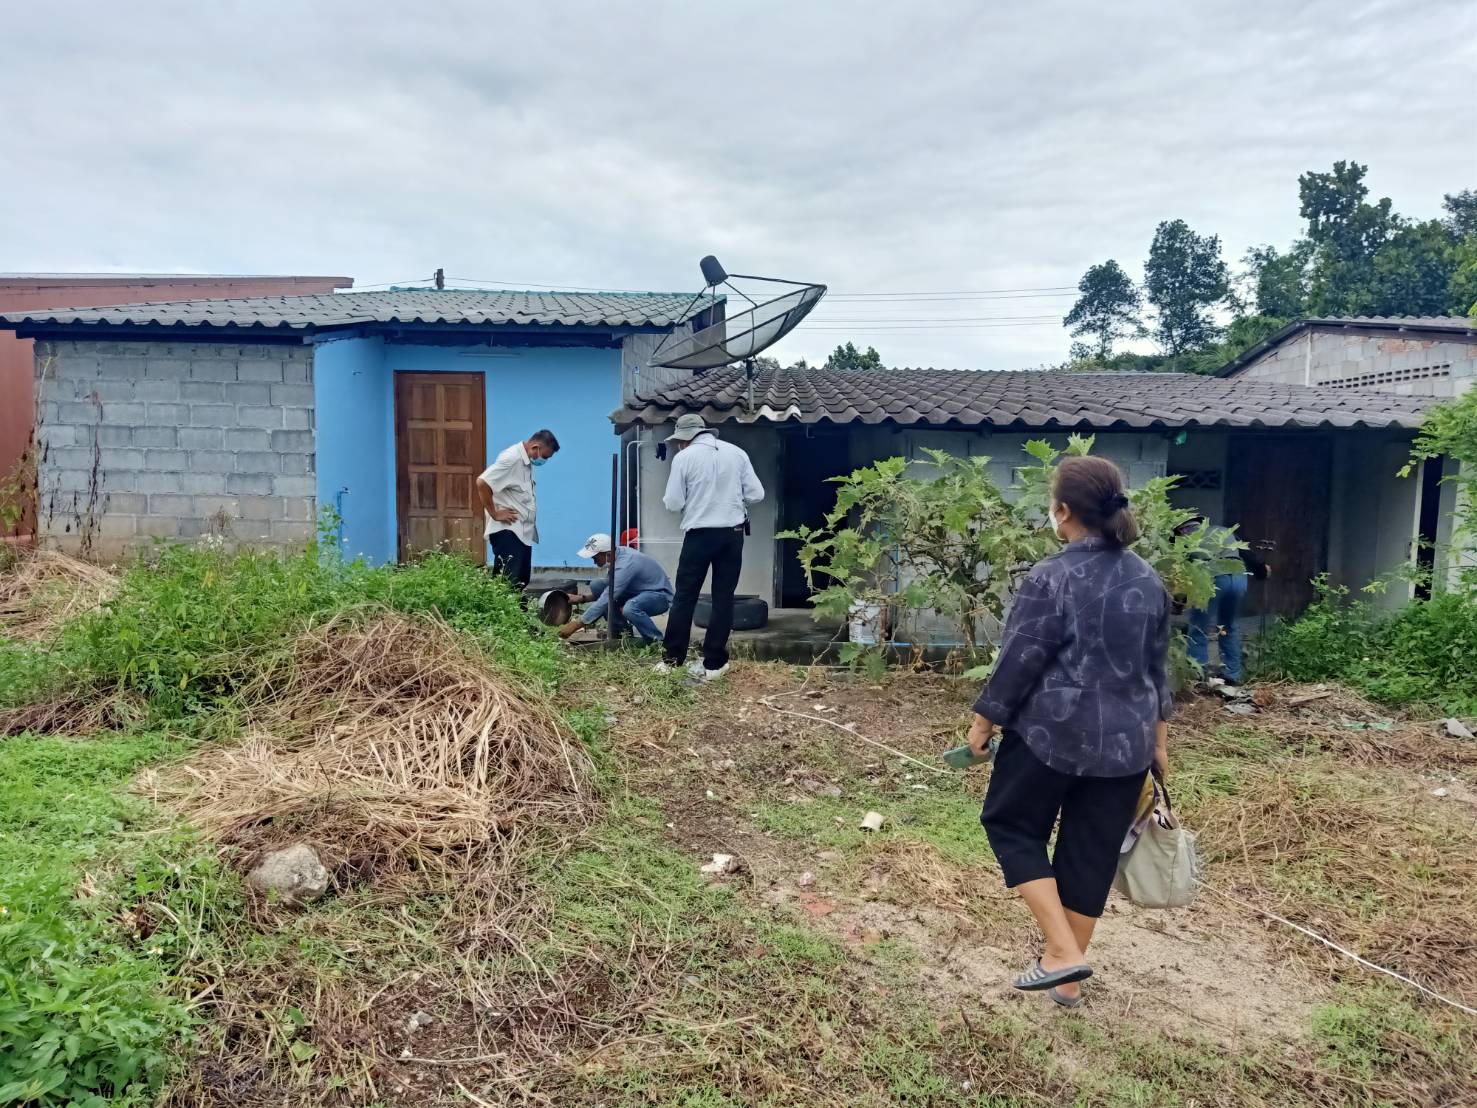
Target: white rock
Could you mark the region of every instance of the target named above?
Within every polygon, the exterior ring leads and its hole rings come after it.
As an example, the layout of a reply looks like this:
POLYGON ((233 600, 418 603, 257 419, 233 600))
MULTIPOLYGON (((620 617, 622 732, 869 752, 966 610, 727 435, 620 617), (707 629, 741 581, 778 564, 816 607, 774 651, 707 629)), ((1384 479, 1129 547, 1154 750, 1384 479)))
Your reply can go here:
POLYGON ((886 818, 881 814, 874 811, 868 811, 859 824, 860 829, 866 831, 875 832, 880 830, 884 824, 886 818))
POLYGON ((714 853, 710 862, 700 867, 702 873, 710 875, 723 875, 733 871, 735 858, 730 854, 714 853))
POLYGON ((329 875, 315 851, 308 844, 300 843, 267 854, 248 876, 248 881, 253 887, 293 903, 313 901, 322 896, 329 888, 329 875))
POLYGON ((433 1022, 433 1018, 427 1013, 423 1011, 416 1011, 409 1019, 407 1023, 407 1030, 413 1034, 423 1028, 428 1026, 433 1022))
POLYGON ((1437 798, 1445 798, 1449 796, 1449 789, 1443 787, 1432 790, 1431 795, 1437 798))
POLYGON ((1460 739, 1474 739, 1474 734, 1460 719, 1450 718, 1444 721, 1445 732, 1450 737, 1460 739))
POLYGON ((799 876, 798 883, 801 888, 808 887, 814 884, 816 880, 814 873, 807 871, 799 876))

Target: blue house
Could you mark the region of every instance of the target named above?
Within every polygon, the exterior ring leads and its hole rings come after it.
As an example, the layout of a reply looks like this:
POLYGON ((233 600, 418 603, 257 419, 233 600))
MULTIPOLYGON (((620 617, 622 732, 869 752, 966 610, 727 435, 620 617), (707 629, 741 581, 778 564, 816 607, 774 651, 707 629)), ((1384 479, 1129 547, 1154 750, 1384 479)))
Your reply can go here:
POLYGON ((320 508, 336 509, 344 551, 381 564, 441 546, 486 558, 475 479, 499 450, 547 426, 561 442, 559 455, 539 471, 540 539, 534 555, 536 566, 570 566, 588 533, 609 527, 611 455, 620 447, 609 418, 646 352, 671 331, 709 321, 687 293, 492 292, 431 289, 146 304, 10 314, 0 325, 37 340, 39 502, 42 538, 107 556, 154 537, 188 538, 216 529, 242 543, 288 545, 310 538, 320 508))

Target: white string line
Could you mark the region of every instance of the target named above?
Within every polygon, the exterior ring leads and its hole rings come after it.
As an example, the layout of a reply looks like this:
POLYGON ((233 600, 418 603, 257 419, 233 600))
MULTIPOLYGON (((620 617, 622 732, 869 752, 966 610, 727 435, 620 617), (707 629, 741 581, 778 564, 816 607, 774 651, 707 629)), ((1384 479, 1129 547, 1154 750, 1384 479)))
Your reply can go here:
POLYGON ((1345 956, 1364 966, 1411 986, 1432 998, 1472 1016, 1477 1016, 1477 1009, 1443 995, 1413 979, 1371 961, 1304 926, 1265 909, 1241 900, 1197 878, 1197 883, 1202 887, 1241 907, 1285 925, 1345 956))
MULTIPOLYGON (((1197 878, 1197 884, 1231 902, 1289 927, 1366 967, 1413 987, 1432 998, 1472 1016, 1477 1016, 1477 1009, 1446 996, 1413 979, 1371 961, 1306 927, 1268 910, 1241 900, 1197 878)), ((824 723, 904 760, 936 773, 951 775, 950 771, 942 770, 887 745, 871 739, 854 729, 854 725, 844 725, 824 717, 780 708, 772 704, 773 697, 764 697, 759 699, 764 706, 777 713, 811 721, 824 723)))
MULTIPOLYGON (((844 725, 823 716, 795 711, 778 707, 771 702, 776 697, 761 697, 759 702, 772 711, 808 721, 826 724, 848 735, 931 772, 947 776, 952 775, 952 771, 939 768, 862 734, 856 729, 854 724, 844 725)), ((778 695, 796 695, 792 693, 778 695)))

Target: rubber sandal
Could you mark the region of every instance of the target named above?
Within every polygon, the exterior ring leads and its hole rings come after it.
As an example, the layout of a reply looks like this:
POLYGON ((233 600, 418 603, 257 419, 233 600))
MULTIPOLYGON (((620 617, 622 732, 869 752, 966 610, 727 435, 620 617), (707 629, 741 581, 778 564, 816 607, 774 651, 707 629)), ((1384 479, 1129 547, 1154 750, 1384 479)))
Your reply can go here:
POLYGON ((1064 1008, 1073 1009, 1081 1006, 1085 1000, 1084 994, 1080 993, 1075 997, 1067 997, 1058 992, 1056 986, 1046 990, 1047 997, 1056 1004, 1064 1008))
POLYGON ((1058 970, 1046 971, 1038 959, 1026 970, 1012 979, 1012 987, 1022 991, 1044 991, 1060 985, 1078 982, 1090 977, 1093 971, 1090 966, 1084 965, 1069 966, 1058 970))

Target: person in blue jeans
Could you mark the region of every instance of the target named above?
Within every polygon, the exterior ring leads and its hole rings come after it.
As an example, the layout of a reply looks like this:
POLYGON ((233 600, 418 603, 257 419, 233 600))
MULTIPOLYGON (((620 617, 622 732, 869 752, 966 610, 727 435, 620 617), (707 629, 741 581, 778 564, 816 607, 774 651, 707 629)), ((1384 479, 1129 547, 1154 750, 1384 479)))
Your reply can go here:
MULTIPOLYGON (((1239 557, 1244 568, 1239 572, 1218 574, 1215 578, 1215 592, 1206 609, 1191 609, 1188 614, 1187 645, 1189 657, 1208 673, 1211 635, 1216 635, 1223 678, 1230 684, 1240 684, 1243 674, 1243 649, 1238 619, 1247 594, 1249 575, 1265 580, 1270 568, 1247 549, 1238 549, 1233 531, 1217 529, 1214 533, 1225 544, 1220 556, 1227 560, 1239 557)), ((1180 534, 1192 532, 1206 525, 1204 517, 1197 517, 1179 527, 1180 534)))
MULTIPOLYGON (((580 557, 593 559, 597 566, 609 569, 611 558, 615 559, 614 582, 615 598, 619 616, 612 623, 612 631, 618 631, 618 621, 623 620, 633 629, 643 645, 652 645, 663 637, 652 618, 668 611, 673 600, 673 587, 664 569, 650 556, 625 546, 613 550, 610 535, 599 533, 590 536, 579 552, 580 557)), ((575 595, 572 602, 590 604, 583 613, 560 627, 560 635, 566 638, 606 617, 609 611, 608 580, 601 578, 592 582, 589 592, 575 595)))

